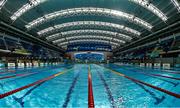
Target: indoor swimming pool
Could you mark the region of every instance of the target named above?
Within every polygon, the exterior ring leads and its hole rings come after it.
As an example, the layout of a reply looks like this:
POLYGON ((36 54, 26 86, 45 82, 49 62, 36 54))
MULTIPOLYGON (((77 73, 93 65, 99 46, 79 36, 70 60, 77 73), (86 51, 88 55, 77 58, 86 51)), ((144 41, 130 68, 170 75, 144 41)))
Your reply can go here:
POLYGON ((15 107, 13 108, 22 107, 58 107, 69 108, 74 107, 83 108, 87 108, 89 100, 88 101, 89 85, 88 87, 89 80, 88 74, 91 75, 93 100, 95 108, 106 108, 113 107, 111 108, 126 107, 136 107, 140 108, 145 107, 176 107, 180 106, 180 102, 179 98, 180 92, 180 72, 178 69, 170 70, 162 70, 158 69, 146 68, 130 65, 104 64, 59 64, 61 65, 29 68, 9 69, 0 69, 0 107, 15 107))

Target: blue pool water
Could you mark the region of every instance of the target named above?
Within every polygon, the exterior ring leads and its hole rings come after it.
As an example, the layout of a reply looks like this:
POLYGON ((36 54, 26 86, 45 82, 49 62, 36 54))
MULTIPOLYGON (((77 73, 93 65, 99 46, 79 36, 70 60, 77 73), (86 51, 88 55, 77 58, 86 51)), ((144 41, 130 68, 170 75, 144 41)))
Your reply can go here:
POLYGON ((66 73, 65 73, 52 79, 21 91, 7 97, 0 99, 0 107, 15 107, 13 108, 22 107, 63 107, 72 108, 70 107, 87 108, 88 106, 88 66, 90 66, 90 70, 92 78, 94 102, 96 108, 106 108, 113 107, 111 108, 126 107, 180 107, 180 100, 177 98, 164 93, 150 87, 138 83, 116 74, 106 68, 110 68, 125 75, 158 87, 159 87, 177 94, 180 94, 180 81, 178 80, 155 76, 149 76, 146 74, 155 74, 173 77, 180 78, 180 71, 176 70, 163 70, 147 68, 143 68, 136 66, 125 65, 105 64, 98 65, 94 64, 86 65, 88 64, 78 64, 72 65, 60 64, 62 65, 31 68, 11 69, 6 70, 4 69, 0 69, 0 77, 10 76, 18 74, 35 73, 25 76, 14 77, 12 78, 0 79, 0 94, 2 94, 15 89, 26 85, 47 77, 56 73, 73 68, 66 73), (177 73, 168 73, 168 71, 173 72, 177 73))

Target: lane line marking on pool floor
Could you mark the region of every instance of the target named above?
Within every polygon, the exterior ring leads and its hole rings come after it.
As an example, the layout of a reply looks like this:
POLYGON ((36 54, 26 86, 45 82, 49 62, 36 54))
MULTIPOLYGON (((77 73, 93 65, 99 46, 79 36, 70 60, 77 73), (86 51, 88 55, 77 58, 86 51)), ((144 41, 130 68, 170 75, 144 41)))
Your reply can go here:
MULTIPOLYGON (((134 67, 141 70, 149 69, 150 71, 150 69, 153 70, 157 70, 161 73, 165 73, 176 74, 180 74, 180 72, 179 72, 175 70, 174 71, 161 69, 154 68, 146 67, 134 67)), ((113 65, 122 66, 124 65, 116 64, 113 63, 113 65)))
POLYGON ((96 67, 96 69, 97 73, 105 88, 106 92, 108 96, 108 99, 110 103, 112 108, 116 108, 115 103, 115 101, 111 91, 105 79, 101 73, 100 71, 99 73, 99 69, 98 71, 96 67))
POLYGON ((62 106, 62 108, 67 108, 69 101, 70 103, 71 96, 74 90, 75 86, 76 85, 80 75, 80 73, 79 71, 75 77, 74 77, 70 87, 67 94, 66 95, 65 101, 64 102, 62 106))
POLYGON ((172 96, 178 98, 180 98, 180 94, 174 93, 172 92, 161 88, 150 84, 144 82, 133 78, 125 75, 117 71, 113 70, 110 68, 108 68, 100 65, 98 66, 103 67, 108 70, 109 70, 114 73, 118 75, 128 79, 135 82, 142 84, 157 90, 172 96))
MULTIPOLYGON (((129 70, 134 72, 140 73, 150 77, 151 77, 156 79, 161 80, 165 82, 172 84, 175 88, 177 85, 179 85, 179 82, 173 82, 173 81, 170 81, 166 79, 163 79, 163 78, 146 73, 144 71, 143 73, 131 69, 131 70, 130 69, 125 69, 125 70, 129 70)), ((117 67, 121 68, 120 65, 117 65, 117 67)), ((116 67, 116 64, 115 64, 116 67)), ((123 69, 124 69, 124 68, 123 69)))
POLYGON ((24 98, 32 93, 32 91, 39 87, 40 85, 44 83, 45 82, 43 82, 39 84, 34 86, 30 89, 21 97, 12 96, 15 101, 20 104, 22 108, 23 108, 25 103, 24 98))
MULTIPOLYGON (((136 71, 137 73, 141 73, 142 74, 154 76, 159 77, 171 79, 178 80, 180 80, 180 78, 173 77, 169 76, 166 76, 158 74, 153 74, 144 72, 140 72, 136 71)), ((125 71, 126 70, 132 71, 132 69, 126 69, 125 67, 125 71)), ((118 64, 117 66, 120 68, 121 68, 118 64)), ((115 63, 115 65, 116 65, 116 64, 115 63)), ((123 69, 124 69, 124 68, 123 67, 123 69)))
POLYGON ((90 67, 90 65, 88 65, 88 108, 94 108, 94 106, 95 108, 94 103, 93 90, 92 81, 90 67))
MULTIPOLYGON (((2 83, 0 83, 0 86, 3 87, 3 84, 8 83, 12 81, 16 81, 14 80, 19 79, 31 76, 32 75, 35 75, 40 73, 42 72, 29 72, 29 75, 24 75, 19 77, 12 80, 7 81, 2 83), (31 74, 31 73, 32 73, 33 74, 31 74)), ((67 67, 66 66, 66 68, 67 68, 67 67)), ((14 77, 13 76, 13 78, 14 78, 14 77)))
POLYGON ((4 74, 15 73, 17 71, 13 70, 15 71, 11 71, 3 72, 5 71, 1 72, 0 73, 0 74, 4 74))
MULTIPOLYGON (((155 68, 151 68, 149 69, 157 70, 164 73, 176 74, 180 74, 180 72, 177 71, 179 70, 171 70, 161 69, 155 68)), ((137 67, 140 68, 142 67, 137 67)), ((145 67, 144 66, 144 68, 145 68, 145 67)), ((148 68, 148 67, 147 66, 147 68, 148 68)))
POLYGON ((39 84, 54 78, 61 75, 66 73, 73 69, 72 67, 71 69, 67 69, 58 73, 52 75, 46 78, 44 78, 40 80, 36 81, 32 83, 19 88, 13 90, 5 93, 4 94, 0 94, 0 99, 1 99, 8 96, 23 90, 28 88, 39 84))

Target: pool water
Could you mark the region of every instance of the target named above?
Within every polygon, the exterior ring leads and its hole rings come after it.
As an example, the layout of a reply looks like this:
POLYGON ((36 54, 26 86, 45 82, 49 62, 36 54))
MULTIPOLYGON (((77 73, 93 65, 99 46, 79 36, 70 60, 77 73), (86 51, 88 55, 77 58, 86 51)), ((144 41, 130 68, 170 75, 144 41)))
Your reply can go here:
POLYGON ((98 65, 94 64, 76 64, 72 65, 60 64, 62 65, 31 68, 11 69, 0 69, 0 95, 10 91, 29 84, 47 77, 60 72, 68 71, 56 77, 42 83, 33 86, 8 96, 0 99, 0 107, 15 107, 13 108, 22 107, 57 107, 72 108, 70 107, 87 108, 88 106, 88 68, 90 65, 90 71, 92 79, 93 90, 94 102, 96 108, 104 108, 139 107, 180 107, 180 99, 160 91, 147 86, 128 79, 112 72, 108 68, 112 69, 118 72, 127 76, 161 88, 172 92, 180 95, 180 80, 179 82, 180 75, 180 71, 177 69, 165 70, 146 68, 135 66, 127 65, 105 64, 98 65), (149 75, 151 74, 155 74, 172 77, 171 78, 149 75), (10 78, 6 78, 2 79, 2 77, 11 76, 14 75, 21 75, 10 78), (176 78, 178 79, 170 79, 172 78, 176 78))

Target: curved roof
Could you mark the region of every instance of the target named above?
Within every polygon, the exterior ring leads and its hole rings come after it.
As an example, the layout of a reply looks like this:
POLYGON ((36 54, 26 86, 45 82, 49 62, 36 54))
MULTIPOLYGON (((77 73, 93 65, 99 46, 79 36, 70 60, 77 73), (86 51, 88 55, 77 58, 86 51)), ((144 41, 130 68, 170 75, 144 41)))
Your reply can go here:
POLYGON ((138 37, 141 33, 138 31, 131 28, 127 27, 123 25, 116 24, 107 22, 93 21, 78 21, 74 22, 70 22, 57 25, 52 26, 44 29, 37 32, 38 35, 45 35, 49 33, 52 33, 54 31, 60 30, 64 31, 62 30, 68 28, 72 27, 70 28, 76 27, 83 28, 87 27, 86 28, 90 27, 89 28, 93 27, 92 28, 100 29, 107 28, 112 29, 116 29, 120 31, 123 31, 132 35, 137 35, 138 37))
POLYGON ((77 16, 87 15, 98 16, 106 16, 112 18, 120 19, 124 19, 132 22, 143 27, 148 28, 146 29, 151 29, 152 27, 152 25, 145 21, 137 17, 132 14, 127 13, 120 11, 104 8, 88 7, 83 7, 79 8, 75 8, 67 9, 59 11, 54 12, 49 14, 47 14, 30 22, 26 25, 26 28, 32 28, 44 23, 52 20, 58 18, 66 18, 72 16, 70 17, 77 16))
POLYGON ((0 8, 1 12, 0 15, 1 20, 9 23, 9 24, 21 29, 36 37, 38 37, 58 46, 65 48, 69 43, 73 43, 90 42, 105 43, 109 44, 115 48, 120 47, 130 42, 146 36, 157 30, 161 29, 174 22, 178 19, 180 19, 180 5, 178 0, 114 0, 57 0, 0 0, 0 8))

